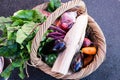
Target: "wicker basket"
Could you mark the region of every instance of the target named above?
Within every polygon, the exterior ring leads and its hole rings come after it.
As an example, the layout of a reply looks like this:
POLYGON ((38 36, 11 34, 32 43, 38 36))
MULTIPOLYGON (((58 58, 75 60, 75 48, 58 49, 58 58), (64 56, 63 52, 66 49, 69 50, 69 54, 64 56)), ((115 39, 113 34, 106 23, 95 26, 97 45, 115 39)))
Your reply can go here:
MULTIPOLYGON (((87 76, 97 69, 102 63, 104 61, 106 54, 106 45, 105 38, 102 31, 99 26, 94 20, 93 18, 89 16, 88 19, 88 25, 91 30, 88 30, 93 32, 90 32, 94 34, 93 37, 94 42, 97 43, 98 49, 97 53, 94 58, 92 62, 84 68, 78 72, 71 74, 64 75, 57 73, 51 71, 51 67, 50 67, 45 63, 41 60, 41 58, 37 56, 37 52, 39 45, 40 47, 40 42, 44 33, 45 33, 48 28, 61 14, 70 9, 76 6, 80 6, 80 14, 86 14, 86 8, 84 2, 80 0, 74 0, 70 1, 66 3, 62 4, 62 6, 60 7, 47 18, 46 22, 45 22, 41 25, 39 30, 33 40, 32 44, 30 58, 31 56, 31 62, 34 67, 38 68, 44 72, 56 78, 61 79, 80 79, 87 76)), ((45 9, 47 7, 47 3, 44 3, 44 4, 36 6, 37 7, 33 8, 38 10, 41 9, 45 9)))

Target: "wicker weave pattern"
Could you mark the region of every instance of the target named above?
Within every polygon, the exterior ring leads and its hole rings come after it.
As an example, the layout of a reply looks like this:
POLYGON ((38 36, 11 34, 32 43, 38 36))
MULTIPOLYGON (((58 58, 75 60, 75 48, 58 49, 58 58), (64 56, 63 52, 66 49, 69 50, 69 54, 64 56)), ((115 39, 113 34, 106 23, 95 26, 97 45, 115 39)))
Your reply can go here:
MULTIPOLYGON (((92 29, 93 27, 93 30, 95 34, 97 43, 98 43, 98 52, 93 61, 91 64, 84 68, 79 72, 72 74, 62 75, 57 73, 51 72, 51 68, 42 61, 40 57, 39 59, 37 56, 37 52, 39 45, 40 47, 40 42, 42 38, 43 35, 52 23, 62 14, 66 11, 76 6, 80 6, 82 10, 83 13, 84 11, 85 13, 86 9, 84 2, 80 0, 72 0, 74 1, 70 1, 64 4, 54 12, 47 18, 46 22, 43 23, 40 27, 40 28, 35 37, 33 40, 31 49, 30 58, 31 56, 31 61, 32 65, 50 75, 56 78, 69 79, 80 79, 90 74, 98 68, 104 60, 105 58, 106 49, 106 45, 105 38, 102 32, 102 31, 99 26, 94 20, 94 19, 89 16, 88 24, 92 29)), ((45 3, 43 4, 38 6, 33 9, 35 9, 39 10, 40 9, 45 9, 47 5, 47 3, 45 3)))

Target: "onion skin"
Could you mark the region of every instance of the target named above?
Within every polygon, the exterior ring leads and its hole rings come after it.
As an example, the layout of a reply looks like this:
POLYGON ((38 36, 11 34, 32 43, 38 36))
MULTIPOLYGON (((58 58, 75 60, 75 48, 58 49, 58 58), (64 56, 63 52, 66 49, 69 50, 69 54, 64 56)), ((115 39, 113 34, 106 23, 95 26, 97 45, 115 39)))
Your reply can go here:
POLYGON ((87 47, 91 45, 92 43, 90 39, 86 38, 84 38, 83 45, 83 47, 87 47))

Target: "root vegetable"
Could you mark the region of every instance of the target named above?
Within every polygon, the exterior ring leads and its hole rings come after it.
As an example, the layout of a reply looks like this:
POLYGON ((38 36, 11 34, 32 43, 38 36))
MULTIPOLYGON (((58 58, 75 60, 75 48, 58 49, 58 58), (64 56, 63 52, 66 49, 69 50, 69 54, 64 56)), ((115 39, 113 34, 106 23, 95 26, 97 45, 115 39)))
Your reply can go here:
POLYGON ((89 63, 93 60, 94 56, 93 55, 89 55, 85 58, 84 59, 83 64, 84 62, 84 67, 85 67, 89 64, 91 64, 89 63))
POLYGON ((92 43, 90 39, 86 38, 84 38, 83 45, 83 47, 87 47, 91 45, 91 43, 92 43))
POLYGON ((95 55, 97 51, 95 47, 84 47, 83 49, 82 47, 82 51, 84 54, 95 55))

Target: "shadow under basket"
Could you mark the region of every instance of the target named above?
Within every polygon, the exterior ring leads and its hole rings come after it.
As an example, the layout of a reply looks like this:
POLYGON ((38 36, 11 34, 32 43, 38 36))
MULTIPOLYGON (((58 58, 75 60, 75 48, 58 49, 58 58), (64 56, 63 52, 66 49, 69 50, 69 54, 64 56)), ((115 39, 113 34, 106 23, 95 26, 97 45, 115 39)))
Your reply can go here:
MULTIPOLYGON (((57 73, 51 71, 51 67, 50 67, 45 63, 40 59, 42 58, 37 57, 37 50, 39 46, 40 40, 41 35, 40 32, 43 32, 42 35, 44 32, 45 31, 41 31, 44 29, 39 29, 39 30, 34 39, 33 40, 31 50, 30 56, 31 58, 31 62, 34 67, 38 68, 47 74, 52 76, 58 79, 80 79, 85 77, 89 75, 93 72, 102 64, 105 59, 106 55, 106 43, 104 35, 102 31, 99 26, 93 18, 88 15, 88 26, 86 32, 87 33, 91 34, 90 35, 90 39, 91 37, 92 41, 96 43, 97 47, 97 53, 94 57, 93 61, 88 65, 80 70, 79 72, 73 73, 69 73, 66 75, 64 75, 57 73)), ((34 8, 35 9, 39 10, 40 9, 46 9, 44 8, 48 5, 46 3, 41 5, 40 5, 34 8)), ((77 2, 78 1, 78 5, 79 4, 84 6, 83 3, 84 2, 80 0, 74 0, 73 0, 75 5, 77 4, 77 2), (76 3, 75 4, 75 2, 76 1, 76 3)), ((47 24, 43 23, 43 26, 50 26, 47 24)), ((70 2, 70 1, 64 5, 69 5, 67 4, 72 3, 72 1, 70 2)), ((59 10, 56 10, 53 14, 57 12, 59 10)), ((73 6, 71 5, 71 7, 75 7, 73 6)), ((63 10, 64 12, 67 10, 63 10)), ((56 16, 55 20, 57 18, 56 16)), ((50 24, 53 22, 49 23, 50 24)))

